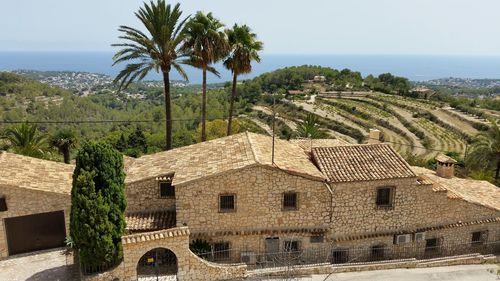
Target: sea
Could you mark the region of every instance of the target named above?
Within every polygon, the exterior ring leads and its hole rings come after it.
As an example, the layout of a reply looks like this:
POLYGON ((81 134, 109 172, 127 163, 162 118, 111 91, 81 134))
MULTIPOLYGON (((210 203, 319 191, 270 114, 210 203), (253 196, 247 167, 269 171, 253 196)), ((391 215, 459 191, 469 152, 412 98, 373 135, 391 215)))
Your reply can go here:
MULTIPOLYGON (((423 81, 443 78, 500 79, 500 56, 495 57, 489 56, 449 56, 427 55, 296 55, 265 54, 261 55, 261 63, 254 63, 252 74, 241 76, 241 79, 248 79, 264 73, 288 66, 311 65, 317 65, 339 69, 347 68, 360 72, 364 76, 371 74, 376 75, 389 72, 396 75, 406 77, 412 81, 423 81)), ((0 71, 17 70, 66 71, 78 71, 105 74, 114 77, 125 65, 112 66, 112 59, 113 53, 109 52, 0 52, 0 71)), ((231 73, 223 68, 221 64, 217 64, 216 68, 220 73, 220 78, 214 75, 208 75, 208 83, 217 83, 231 80, 231 73)), ((201 75, 200 71, 191 67, 185 67, 190 83, 195 84, 201 83, 201 75)), ((150 80, 161 80, 160 74, 153 73, 145 79, 150 80)), ((170 77, 174 80, 181 80, 180 75, 173 71, 170 77)))

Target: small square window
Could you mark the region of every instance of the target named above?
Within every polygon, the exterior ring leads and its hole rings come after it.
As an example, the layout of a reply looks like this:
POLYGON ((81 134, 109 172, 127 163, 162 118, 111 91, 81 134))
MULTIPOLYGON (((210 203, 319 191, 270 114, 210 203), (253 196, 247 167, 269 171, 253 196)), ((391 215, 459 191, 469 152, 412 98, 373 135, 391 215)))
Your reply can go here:
POLYGON ((0 212, 8 211, 7 210, 6 198, 5 197, 1 197, 0 200, 0 212))
POLYGON ((160 189, 160 197, 163 198, 170 198, 174 197, 175 199, 175 186, 172 185, 171 182, 161 182, 159 183, 160 189))
POLYGON ((288 192, 283 194, 283 209, 286 210, 296 210, 298 209, 297 198, 298 198, 297 193, 293 192, 288 192))
POLYGON ((214 256, 214 260, 217 261, 222 261, 229 260, 230 258, 230 243, 228 242, 219 242, 213 244, 214 256))
POLYGON ((480 231, 476 232, 473 232, 472 234, 471 243, 476 245, 480 245, 484 243, 486 239, 487 233, 486 231, 480 231))
POLYGON ((287 252, 294 253, 299 252, 300 248, 299 247, 299 241, 285 241, 284 244, 284 251, 287 252))
POLYGON ((382 188, 377 188, 377 192, 376 203, 377 207, 392 207, 393 205, 393 198, 394 188, 392 187, 380 187, 382 188))
POLYGON ((322 235, 318 235, 314 236, 311 236, 310 239, 310 243, 323 243, 324 241, 324 236, 322 235))
POLYGON ((221 212, 226 212, 235 211, 235 195, 231 194, 227 194, 225 195, 220 195, 219 198, 219 208, 221 212))

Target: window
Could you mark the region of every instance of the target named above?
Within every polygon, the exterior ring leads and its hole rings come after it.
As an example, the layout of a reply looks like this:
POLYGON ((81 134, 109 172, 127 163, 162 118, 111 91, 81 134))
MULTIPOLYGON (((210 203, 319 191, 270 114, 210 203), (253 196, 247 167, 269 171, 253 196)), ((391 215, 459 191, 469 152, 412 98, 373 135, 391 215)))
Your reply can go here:
POLYGON ((283 209, 286 210, 296 210, 298 209, 297 198, 297 193, 293 192, 288 192, 283 194, 283 209))
POLYGON ((334 249, 332 255, 332 263, 335 264, 339 264, 346 263, 349 261, 348 256, 349 249, 334 249))
POLYGON ((438 239, 436 238, 432 238, 430 239, 426 239, 425 252, 433 252, 438 250, 438 239))
POLYGON ((322 235, 318 235, 314 236, 311 236, 310 239, 310 243, 323 243, 324 241, 324 236, 322 235))
POLYGON ((289 252, 293 253, 295 252, 299 252, 299 241, 285 241, 284 244, 284 250, 285 252, 289 252))
POLYGON ((377 188, 377 192, 376 203, 377 207, 392 207, 393 203, 393 198, 394 188, 392 187, 380 187, 382 188, 377 188))
POLYGON ((226 194, 224 195, 220 195, 219 198, 219 208, 221 212, 228 212, 235 211, 235 195, 233 194, 226 194))
POLYGON ((160 190, 160 197, 163 198, 170 198, 174 197, 175 199, 175 186, 172 185, 171 182, 159 182, 160 190))
POLYGON ((7 210, 6 198, 5 197, 1 197, 0 200, 0 212, 8 211, 7 210))
POLYGON ((216 261, 220 261, 229 260, 230 258, 230 243, 228 242, 219 242, 213 244, 214 256, 214 260, 216 261))
POLYGON ((476 232, 473 232, 472 235, 471 243, 476 245, 480 245, 484 243, 486 239, 487 233, 487 231, 480 231, 476 232))
POLYGON ((371 247, 371 255, 370 259, 373 261, 379 260, 383 260, 384 259, 385 251, 385 246, 383 245, 376 245, 371 247))

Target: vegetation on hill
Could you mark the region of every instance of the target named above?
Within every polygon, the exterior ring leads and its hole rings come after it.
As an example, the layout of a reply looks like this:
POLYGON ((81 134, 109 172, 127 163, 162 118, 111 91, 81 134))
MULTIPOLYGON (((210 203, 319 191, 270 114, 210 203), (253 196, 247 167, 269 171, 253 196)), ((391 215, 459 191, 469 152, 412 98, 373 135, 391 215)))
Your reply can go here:
MULTIPOLYGON (((161 151, 164 147, 165 139, 163 126, 165 118, 161 96, 163 89, 140 86, 144 94, 144 100, 103 90, 86 97, 79 97, 66 90, 41 83, 13 74, 5 72, 0 72, 0 121, 7 122, 27 121, 32 122, 43 122, 29 128, 43 139, 36 144, 36 149, 29 149, 45 153, 24 153, 16 143, 8 140, 7 136, 11 135, 8 131, 21 128, 21 124, 0 123, 0 136, 4 135, 4 139, 0 139, 0 149, 7 149, 38 157, 56 160, 60 159, 59 148, 55 146, 50 147, 48 141, 59 129, 67 129, 74 133, 76 140, 83 142, 87 140, 105 140, 119 150, 134 156, 161 151), (146 139, 147 151, 142 147, 128 146, 124 149, 120 148, 118 142, 122 135, 124 139, 128 139, 138 130, 142 131, 146 139)), ((189 92, 185 88, 172 87, 173 137, 173 147, 179 147, 199 142, 200 110, 200 97, 192 87, 189 92)), ((208 91, 207 98, 207 118, 209 123, 217 119, 227 119, 229 89, 220 88, 208 91)), ((233 132, 254 131, 261 131, 252 122, 244 118, 239 118, 233 132)), ((244 99, 238 99, 235 103, 235 110, 238 115, 250 111, 251 107, 244 99)), ((221 137, 226 134, 213 135, 208 138, 221 137)))

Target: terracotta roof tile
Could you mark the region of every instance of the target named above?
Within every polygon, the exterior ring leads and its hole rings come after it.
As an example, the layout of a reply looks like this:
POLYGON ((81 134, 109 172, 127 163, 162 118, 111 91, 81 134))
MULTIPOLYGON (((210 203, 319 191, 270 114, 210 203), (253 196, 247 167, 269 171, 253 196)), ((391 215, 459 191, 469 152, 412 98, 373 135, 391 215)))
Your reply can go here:
POLYGON ((36 190, 60 193, 65 194, 70 194, 72 185, 72 176, 75 165, 67 164, 46 160, 24 156, 3 151, 0 151, 0 185, 5 185, 26 188, 36 190))
POLYGON ((136 212, 132 213, 128 213, 125 215, 126 225, 126 230, 130 233, 144 232, 172 228, 176 226, 176 215, 175 211, 163 210, 154 210, 156 211, 136 212))
POLYGON ((349 145, 349 143, 344 140, 340 139, 293 139, 289 142, 296 144, 302 148, 305 152, 310 153, 313 147, 329 147, 342 146, 349 145))
POLYGON ((312 149, 313 158, 318 165, 320 169, 328 178, 332 182, 343 182, 364 181, 397 178, 417 177, 408 165, 388 144, 372 144, 370 145, 355 145, 331 147, 318 147, 312 149))
MULTIPOLYGON (((126 182, 133 182, 168 174, 174 173, 173 184, 177 185, 205 177, 212 176, 228 171, 239 169, 252 165, 272 165, 272 137, 251 133, 242 133, 235 135, 154 154, 141 157, 129 162, 130 166, 126 170, 127 174, 126 182)), ((299 146, 283 140, 276 139, 275 146, 275 163, 277 167, 292 172, 319 179, 324 179, 323 175, 308 158, 299 146)))
POLYGON ((449 199, 459 199, 500 211, 500 188, 486 181, 459 178, 455 177, 451 178, 444 178, 437 175, 435 171, 420 167, 411 167, 419 176, 424 178, 433 183, 433 191, 441 191, 445 190, 449 199))

